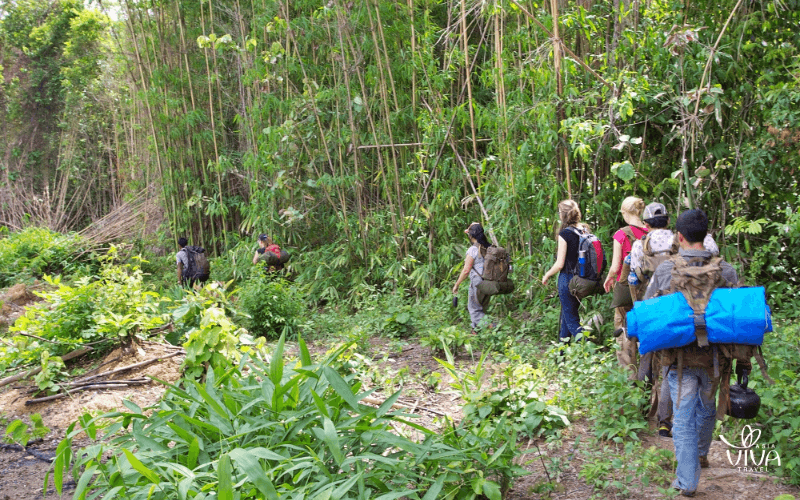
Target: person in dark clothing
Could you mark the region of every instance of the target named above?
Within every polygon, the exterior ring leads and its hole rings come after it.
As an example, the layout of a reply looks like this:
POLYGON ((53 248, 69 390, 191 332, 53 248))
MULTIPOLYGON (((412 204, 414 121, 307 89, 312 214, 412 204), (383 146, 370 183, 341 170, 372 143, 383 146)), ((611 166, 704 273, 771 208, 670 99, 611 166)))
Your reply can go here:
POLYGON ((542 278, 542 284, 546 286, 551 276, 558 274, 557 288, 561 306, 559 337, 562 341, 567 341, 579 334, 582 330, 578 313, 579 303, 578 299, 569 293, 569 284, 578 265, 578 250, 580 239, 577 229, 586 227, 581 222, 581 212, 576 202, 572 200, 564 200, 559 203, 558 208, 561 227, 557 237, 557 260, 542 278))

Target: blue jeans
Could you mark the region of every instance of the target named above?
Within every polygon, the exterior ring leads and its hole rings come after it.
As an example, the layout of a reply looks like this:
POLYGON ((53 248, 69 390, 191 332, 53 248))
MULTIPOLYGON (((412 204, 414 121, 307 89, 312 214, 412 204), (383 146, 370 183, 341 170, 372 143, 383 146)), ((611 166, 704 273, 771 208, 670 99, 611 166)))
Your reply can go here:
POLYGON ((559 297, 561 304, 559 339, 567 339, 575 336, 582 331, 578 313, 579 305, 579 301, 569 293, 568 285, 574 274, 561 272, 558 277, 557 288, 559 297))
POLYGON ((696 367, 684 367, 680 389, 680 400, 678 396, 678 370, 672 367, 667 376, 673 404, 673 440, 677 462, 677 479, 673 482, 673 486, 689 492, 696 492, 700 476, 699 456, 707 456, 712 438, 716 414, 715 399, 718 383, 709 374, 709 369, 696 367))

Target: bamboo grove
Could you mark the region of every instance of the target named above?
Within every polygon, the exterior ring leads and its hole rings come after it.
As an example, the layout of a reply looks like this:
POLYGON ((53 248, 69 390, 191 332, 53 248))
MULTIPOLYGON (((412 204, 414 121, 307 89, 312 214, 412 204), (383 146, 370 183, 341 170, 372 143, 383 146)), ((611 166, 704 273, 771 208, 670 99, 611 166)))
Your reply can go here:
POLYGON ((428 289, 449 274, 460 260, 461 231, 472 220, 482 220, 514 253, 521 268, 534 274, 551 255, 556 202, 568 196, 579 200, 590 222, 605 235, 620 225, 618 202, 630 193, 665 202, 674 213, 689 205, 705 207, 729 256, 751 266, 755 277, 797 276, 798 202, 796 171, 800 138, 800 7, 795 0, 728 0, 710 5, 679 1, 507 0, 127 0, 84 7, 74 0, 15 0, 0 8, 2 187, 2 223, 11 230, 38 223, 62 230, 78 229, 139 198, 156 201, 164 217, 155 242, 166 245, 182 234, 220 253, 260 232, 270 232, 285 244, 314 253, 316 265, 308 278, 428 289))

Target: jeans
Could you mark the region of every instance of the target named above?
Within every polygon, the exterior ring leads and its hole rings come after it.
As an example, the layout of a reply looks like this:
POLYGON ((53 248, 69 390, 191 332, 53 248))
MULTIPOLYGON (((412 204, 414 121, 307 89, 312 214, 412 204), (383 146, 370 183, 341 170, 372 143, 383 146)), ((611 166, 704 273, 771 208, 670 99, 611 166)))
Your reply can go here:
POLYGON ((573 275, 572 273, 565 273, 563 272, 558 275, 557 288, 561 304, 559 339, 568 339, 575 336, 582 331, 578 314, 579 302, 576 298, 569 293, 568 285, 573 275))
POLYGON ((673 440, 677 462, 677 479, 673 482, 673 486, 689 492, 697 491, 700 475, 699 456, 707 456, 712 438, 716 414, 715 399, 718 383, 709 374, 709 369, 697 367, 684 367, 680 387, 680 400, 678 396, 678 373, 676 368, 671 368, 667 378, 673 403, 673 440))
POLYGON ((473 330, 477 329, 479 324, 485 315, 485 308, 488 306, 490 297, 482 295, 477 289, 478 285, 482 282, 482 278, 476 274, 470 273, 470 283, 468 293, 468 302, 467 306, 470 317, 473 330))

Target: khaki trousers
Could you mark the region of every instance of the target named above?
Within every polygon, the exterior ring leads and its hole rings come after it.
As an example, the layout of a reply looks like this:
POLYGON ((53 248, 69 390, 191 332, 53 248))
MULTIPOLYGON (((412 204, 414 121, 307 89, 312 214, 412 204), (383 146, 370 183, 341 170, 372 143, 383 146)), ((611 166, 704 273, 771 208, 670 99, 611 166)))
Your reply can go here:
MULTIPOLYGON (((620 366, 629 370, 629 380, 636 380, 638 372, 638 346, 636 341, 628 338, 625 331, 616 338, 616 340, 620 347, 616 354, 620 366)), ((628 307, 615 307, 614 326, 614 332, 621 328, 626 328, 626 313, 632 308, 628 307)))

